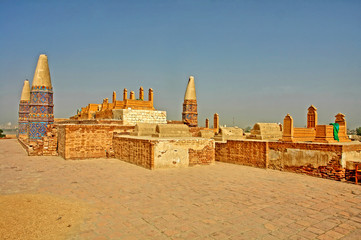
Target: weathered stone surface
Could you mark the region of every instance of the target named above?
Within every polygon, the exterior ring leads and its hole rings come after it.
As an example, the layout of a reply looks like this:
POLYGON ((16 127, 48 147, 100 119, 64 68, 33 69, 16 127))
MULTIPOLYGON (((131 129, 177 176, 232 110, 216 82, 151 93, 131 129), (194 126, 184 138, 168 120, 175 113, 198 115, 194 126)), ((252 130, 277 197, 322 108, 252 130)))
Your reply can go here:
POLYGON ((310 143, 300 142, 296 143, 269 141, 240 140, 229 140, 226 142, 216 142, 216 160, 219 161, 257 167, 274 169, 305 173, 314 176, 327 178, 337 180, 345 179, 345 172, 350 165, 349 162, 361 162, 361 143, 335 143, 331 144, 323 143, 310 143))
POLYGON ((132 136, 151 136, 155 134, 156 134, 156 128, 157 124, 147 123, 138 123, 135 125, 134 132, 131 133, 132 136))
POLYGON ((122 120, 124 125, 134 125, 138 123, 146 123, 161 124, 165 124, 167 123, 166 116, 166 111, 141 110, 127 109, 114 109, 116 110, 112 110, 113 114, 113 118, 111 119, 117 119, 122 120))
POLYGON ((51 89, 52 87, 50 73, 48 64, 48 60, 47 55, 43 54, 42 53, 39 57, 32 84, 33 88, 35 86, 43 86, 51 89))
POLYGON ((158 124, 156 128, 156 133, 152 136, 155 137, 191 137, 191 133, 189 132, 189 128, 187 125, 181 124, 158 124))
POLYGON ((25 80, 23 85, 20 101, 25 101, 29 102, 30 100, 30 84, 28 80, 25 80))
POLYGON ((217 141, 236 140, 241 139, 245 139, 245 137, 243 133, 243 129, 236 127, 220 127, 219 132, 219 133, 215 135, 214 139, 217 141))
POLYGON ((209 139, 214 137, 215 134, 213 129, 202 129, 204 130, 200 130, 200 137, 205 138, 209 138, 209 139))
POLYGON ((249 136, 246 137, 250 139, 267 140, 278 140, 282 138, 282 133, 280 125, 276 123, 256 123, 253 127, 251 131, 249 136))
POLYGON ((115 157, 121 160, 135 164, 149 169, 172 168, 178 168, 199 165, 205 165, 214 164, 215 158, 214 140, 201 138, 192 138, 188 137, 184 138, 163 138, 141 137, 118 135, 114 135, 113 142, 113 148, 115 153, 115 157))

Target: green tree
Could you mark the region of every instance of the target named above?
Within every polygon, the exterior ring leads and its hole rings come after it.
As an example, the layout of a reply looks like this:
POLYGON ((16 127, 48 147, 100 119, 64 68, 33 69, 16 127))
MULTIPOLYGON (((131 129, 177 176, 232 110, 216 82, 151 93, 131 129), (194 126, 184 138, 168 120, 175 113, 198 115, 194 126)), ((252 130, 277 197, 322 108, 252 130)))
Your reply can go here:
POLYGON ((249 133, 250 132, 252 128, 249 126, 245 128, 244 131, 244 132, 249 133))
POLYGON ((361 136, 361 127, 357 127, 359 128, 356 128, 356 134, 360 136, 361 136))
POLYGON ((4 138, 6 135, 3 134, 3 130, 1 128, 0 131, 0 138, 4 138))

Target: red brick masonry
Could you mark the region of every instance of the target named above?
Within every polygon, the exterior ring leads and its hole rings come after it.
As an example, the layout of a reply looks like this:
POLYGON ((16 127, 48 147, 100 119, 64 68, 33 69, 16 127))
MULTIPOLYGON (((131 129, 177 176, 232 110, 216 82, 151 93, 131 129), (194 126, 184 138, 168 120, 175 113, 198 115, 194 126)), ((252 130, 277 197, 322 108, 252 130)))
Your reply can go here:
POLYGON ((349 143, 339 143, 333 144, 300 142, 296 143, 286 142, 282 142, 239 140, 229 140, 226 142, 216 142, 216 161, 231 163, 256 167, 290 171, 304 173, 315 176, 337 180, 343 179, 350 174, 345 175, 346 169, 346 162, 361 162, 361 145, 359 142, 349 143))

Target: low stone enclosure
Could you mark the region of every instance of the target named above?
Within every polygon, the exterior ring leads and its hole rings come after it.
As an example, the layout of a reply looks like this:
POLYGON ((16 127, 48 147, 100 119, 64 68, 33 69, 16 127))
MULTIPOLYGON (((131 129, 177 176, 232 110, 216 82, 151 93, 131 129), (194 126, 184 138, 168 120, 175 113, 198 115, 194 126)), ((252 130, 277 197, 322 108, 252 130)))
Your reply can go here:
POLYGON ((354 175, 355 168, 354 165, 361 162, 361 142, 333 143, 320 143, 300 142, 294 143, 275 141, 239 140, 229 140, 225 142, 216 142, 215 147, 216 161, 231 163, 262 168, 303 173, 314 176, 337 180, 350 180, 354 175))
POLYGON ((114 157, 127 162, 150 169, 186 167, 197 165, 207 165, 212 164, 216 161, 270 169, 274 169, 308 174, 314 176, 338 180, 349 180, 354 177, 354 163, 361 163, 361 142, 327 143, 301 142, 289 142, 262 140, 238 139, 228 139, 224 141, 216 141, 211 138, 193 137, 190 130, 186 125, 178 124, 139 124, 135 126, 123 126, 120 121, 112 120, 86 120, 76 121, 72 120, 50 125, 46 136, 34 143, 30 144, 19 138, 20 142, 28 152, 29 155, 58 155, 66 159, 80 159, 114 157))
POLYGON ((113 138, 113 149, 116 158, 130 163, 150 169, 169 168, 185 167, 197 165, 205 165, 214 164, 215 160, 215 147, 214 140, 210 139, 189 137, 179 138, 159 138, 155 137, 133 136, 121 135, 115 134, 113 138))

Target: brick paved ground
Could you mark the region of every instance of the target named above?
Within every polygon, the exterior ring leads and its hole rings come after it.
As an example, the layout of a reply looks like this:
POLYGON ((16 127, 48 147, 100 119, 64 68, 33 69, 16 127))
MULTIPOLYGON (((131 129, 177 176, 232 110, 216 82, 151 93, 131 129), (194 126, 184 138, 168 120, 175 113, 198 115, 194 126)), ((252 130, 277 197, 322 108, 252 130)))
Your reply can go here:
POLYGON ((59 157, 28 157, 16 140, 0 140, 0 194, 27 193, 43 193, 64 196, 89 203, 97 209, 85 220, 80 233, 73 239, 361 239, 361 186, 290 173, 221 163, 211 166, 193 167, 185 169, 177 169, 152 171, 113 159, 105 159, 66 161, 59 157))

